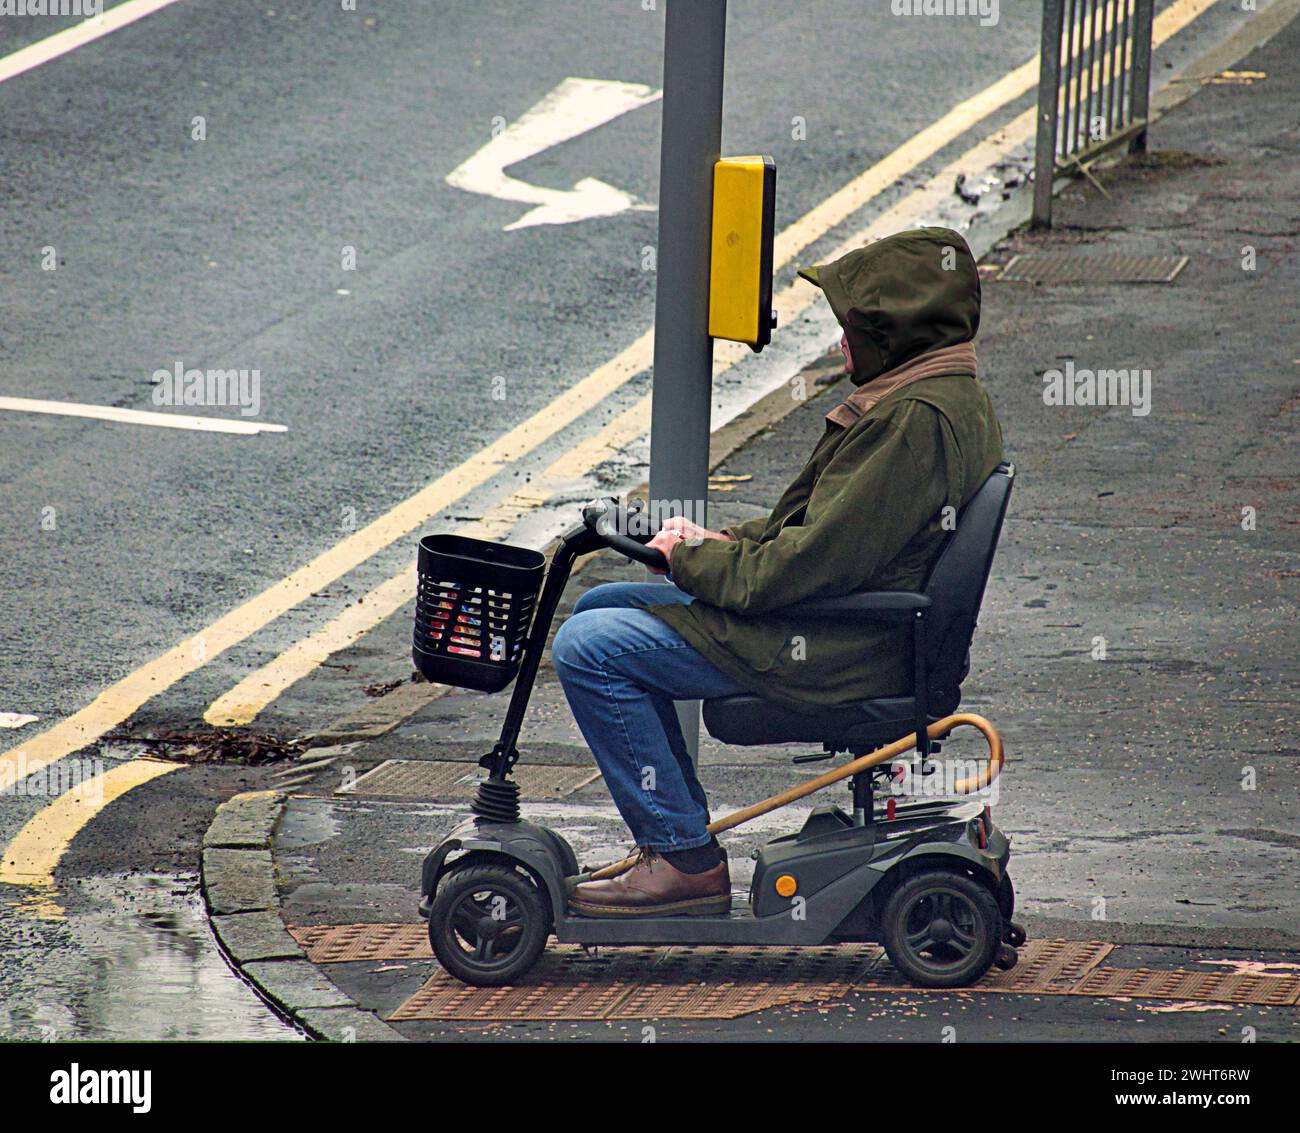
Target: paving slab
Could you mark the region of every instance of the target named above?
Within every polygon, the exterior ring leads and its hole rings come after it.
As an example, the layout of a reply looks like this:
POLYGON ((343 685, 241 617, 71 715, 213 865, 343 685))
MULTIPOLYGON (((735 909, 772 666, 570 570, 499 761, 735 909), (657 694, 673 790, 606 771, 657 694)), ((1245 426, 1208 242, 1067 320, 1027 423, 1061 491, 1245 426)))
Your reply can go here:
POLYGON ((256 961, 302 958, 302 949, 284 927, 284 923, 276 912, 268 910, 216 916, 211 918, 214 930, 230 958, 238 965, 256 961))
POLYGON ((204 836, 204 847, 251 849, 269 849, 273 818, 278 812, 283 797, 278 791, 268 790, 237 795, 219 808, 214 821, 204 836))
POLYGON ((342 992, 313 965, 303 959, 257 961, 243 965, 243 972, 253 980, 258 989, 283 1009, 295 1015, 308 1008, 347 1008, 355 1006, 351 998, 342 992))
POLYGON ((301 1021, 319 1037, 329 1041, 342 1042, 404 1042, 406 1037, 378 1020, 372 1013, 352 1007, 308 1008, 300 1012, 301 1021))
POLYGON ((218 915, 270 909, 276 906, 278 898, 272 872, 272 859, 270 850, 249 850, 210 848, 204 850, 202 858, 202 876, 205 895, 211 914, 218 915))

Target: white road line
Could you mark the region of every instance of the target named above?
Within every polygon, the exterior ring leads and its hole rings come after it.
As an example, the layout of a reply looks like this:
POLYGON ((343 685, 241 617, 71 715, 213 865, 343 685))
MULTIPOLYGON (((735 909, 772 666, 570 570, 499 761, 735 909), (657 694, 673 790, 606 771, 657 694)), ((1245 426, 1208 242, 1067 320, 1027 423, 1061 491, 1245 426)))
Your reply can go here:
POLYGON ((0 82, 10 79, 87 44, 176 2, 176 0, 126 0, 97 16, 54 34, 0 59, 0 82))
POLYGON ((0 713, 0 728, 16 729, 37 721, 41 718, 34 715, 6 711, 0 713))
POLYGON ((23 398, 0 396, 0 410, 49 414, 89 418, 146 426, 249 435, 264 432, 287 432, 287 426, 232 418, 214 418, 137 410, 114 407, 23 398))

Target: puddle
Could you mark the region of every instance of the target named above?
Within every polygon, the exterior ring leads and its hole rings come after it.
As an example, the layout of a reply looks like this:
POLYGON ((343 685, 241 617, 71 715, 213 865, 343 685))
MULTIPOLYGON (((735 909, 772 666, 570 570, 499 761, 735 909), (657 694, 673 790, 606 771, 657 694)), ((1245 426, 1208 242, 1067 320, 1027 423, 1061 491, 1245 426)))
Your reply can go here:
POLYGON ((62 920, 35 920, 20 914, 12 889, 0 893, 0 1040, 295 1040, 303 1036, 279 1019, 230 969, 211 937, 194 876, 121 875, 67 880, 61 902, 68 911, 62 920))
MULTIPOLYGON (((311 846, 320 845, 337 837, 341 829, 341 824, 331 800, 297 799, 285 810, 276 832, 275 843, 278 852, 295 852, 311 846)), ((367 808, 358 808, 357 813, 364 813, 367 808)))

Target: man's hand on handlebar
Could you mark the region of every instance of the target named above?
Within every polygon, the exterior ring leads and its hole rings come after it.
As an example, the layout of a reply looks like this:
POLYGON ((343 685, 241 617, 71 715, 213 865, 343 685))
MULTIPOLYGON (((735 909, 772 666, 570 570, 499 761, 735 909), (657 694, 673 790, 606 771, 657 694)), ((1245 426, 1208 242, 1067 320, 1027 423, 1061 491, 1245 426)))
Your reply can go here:
MULTIPOLYGON (((659 551, 668 562, 670 570, 673 551, 683 542, 689 541, 694 543, 706 539, 732 541, 730 536, 703 527, 682 516, 675 516, 666 520, 661 529, 646 545, 659 551)), ((653 566, 647 568, 653 573, 662 575, 670 572, 653 566)))

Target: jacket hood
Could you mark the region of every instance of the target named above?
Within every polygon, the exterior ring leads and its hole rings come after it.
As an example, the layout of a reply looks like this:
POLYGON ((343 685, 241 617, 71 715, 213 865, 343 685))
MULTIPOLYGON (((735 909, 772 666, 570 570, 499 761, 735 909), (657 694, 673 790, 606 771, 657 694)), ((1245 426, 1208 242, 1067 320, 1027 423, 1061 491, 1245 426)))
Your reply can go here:
POLYGON ((799 274, 822 289, 847 337, 853 361, 852 379, 858 386, 928 351, 973 340, 979 327, 981 292, 979 275, 973 255, 962 235, 951 229, 932 227, 902 232, 856 250, 828 264, 799 270, 799 274))

